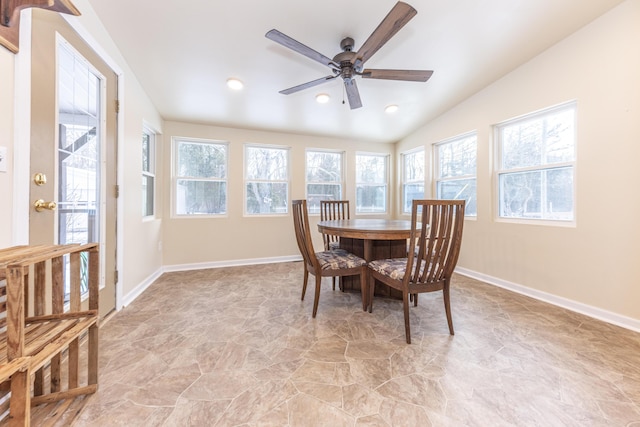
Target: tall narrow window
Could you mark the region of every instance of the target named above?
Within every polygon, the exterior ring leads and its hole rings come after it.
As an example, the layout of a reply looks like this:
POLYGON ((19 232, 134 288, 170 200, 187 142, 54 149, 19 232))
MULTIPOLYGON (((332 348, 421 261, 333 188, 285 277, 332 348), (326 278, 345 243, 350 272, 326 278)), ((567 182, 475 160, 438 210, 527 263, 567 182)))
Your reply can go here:
MULTIPOLYGON (((102 131, 101 127, 103 114, 101 91, 104 79, 78 52, 65 42, 59 41, 57 52, 57 98, 59 139, 57 156, 58 164, 58 244, 101 242, 101 185, 102 131)), ((68 297, 70 286, 70 279, 67 273, 70 260, 65 256, 65 293, 68 297)), ((81 279, 82 291, 86 293, 88 284, 86 276, 81 279)), ((86 263, 87 259, 83 257, 82 262, 86 263)))
POLYGON ((288 148, 263 145, 246 144, 245 149, 245 214, 250 215, 263 215, 284 214, 288 213, 289 160, 289 152, 288 148))
POLYGON ((148 217, 155 215, 155 133, 146 127, 143 129, 142 140, 142 217, 148 217))
POLYGON ((465 216, 477 216, 476 172, 477 154, 477 137, 476 132, 460 136, 435 144, 435 161, 436 195, 438 199, 461 199, 466 200, 465 209, 465 216))
POLYGON ((227 213, 227 177, 228 149, 227 142, 186 139, 177 137, 174 141, 174 211, 176 215, 194 216, 209 215, 223 215, 227 213))
POLYGON ((387 210, 388 166, 388 156, 381 154, 356 154, 356 213, 385 213, 387 210))
POLYGON ((320 213, 320 200, 342 200, 343 172, 343 153, 339 152, 312 150, 306 151, 306 196, 308 209, 310 213, 320 213))
POLYGON ((402 154, 402 193, 403 213, 411 213, 413 199, 420 199, 424 198, 425 182, 425 154, 424 147, 402 154))
POLYGON ((499 216, 503 218, 563 221, 573 221, 574 215, 575 123, 576 103, 572 102, 503 123, 496 126, 496 137, 498 157, 497 168, 497 179, 499 198, 499 216))

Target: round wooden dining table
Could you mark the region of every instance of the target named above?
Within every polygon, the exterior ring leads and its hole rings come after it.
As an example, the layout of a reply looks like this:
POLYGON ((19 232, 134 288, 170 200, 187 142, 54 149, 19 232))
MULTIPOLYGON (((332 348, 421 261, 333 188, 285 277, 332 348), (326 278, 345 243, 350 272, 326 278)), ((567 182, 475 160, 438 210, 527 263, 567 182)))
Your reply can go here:
MULTIPOLYGON (((363 258, 367 261, 390 258, 402 258, 407 256, 407 240, 411 234, 411 221, 405 220, 367 219, 354 219, 332 220, 320 221, 317 226, 321 233, 333 235, 340 237, 340 247, 363 258)), ((343 290, 361 290, 359 278, 355 276, 341 278, 341 286, 343 290)), ((392 289, 380 283, 376 283, 376 294, 382 296, 389 296, 397 298, 392 289)))
POLYGON ((374 259, 382 259, 374 254, 374 242, 397 242, 402 241, 404 255, 394 255, 397 256, 406 256, 406 239, 410 238, 411 228, 411 221, 405 220, 369 219, 344 219, 342 220, 334 220, 320 221, 318 224, 318 229, 321 233, 333 235, 340 237, 341 247, 346 243, 345 239, 355 239, 363 241, 363 252, 361 255, 365 260, 370 261, 374 259))

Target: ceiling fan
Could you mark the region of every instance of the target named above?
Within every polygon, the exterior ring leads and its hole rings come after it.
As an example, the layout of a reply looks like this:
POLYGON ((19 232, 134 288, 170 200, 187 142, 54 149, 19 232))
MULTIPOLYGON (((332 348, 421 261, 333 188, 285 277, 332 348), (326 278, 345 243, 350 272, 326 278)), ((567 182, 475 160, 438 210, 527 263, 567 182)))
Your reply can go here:
POLYGON ((329 67, 333 74, 280 91, 280 93, 287 95, 318 85, 338 77, 343 79, 348 100, 351 109, 363 107, 355 79, 356 75, 366 78, 426 82, 434 72, 430 70, 363 69, 364 63, 372 56, 418 13, 409 3, 397 2, 396 4, 360 48, 357 52, 353 51, 354 41, 351 37, 346 37, 341 41, 340 46, 343 51, 339 53, 332 59, 299 42, 275 29, 273 29, 266 33, 266 37, 309 58, 329 67))

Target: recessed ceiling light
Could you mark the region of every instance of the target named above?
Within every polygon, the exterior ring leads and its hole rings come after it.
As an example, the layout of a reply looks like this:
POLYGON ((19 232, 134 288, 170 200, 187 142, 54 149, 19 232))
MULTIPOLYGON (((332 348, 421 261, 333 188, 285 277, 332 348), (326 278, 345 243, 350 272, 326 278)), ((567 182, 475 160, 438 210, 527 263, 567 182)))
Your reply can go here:
POLYGON ((393 104, 391 105, 386 106, 384 111, 389 114, 395 113, 399 108, 398 105, 393 104))
POLYGON ((243 85, 242 81, 239 80, 234 78, 231 78, 227 80, 227 86, 230 88, 234 90, 240 90, 242 89, 244 85, 243 85))
POLYGON ((330 98, 331 97, 327 94, 322 93, 317 95, 316 96, 316 101, 323 104, 329 102, 330 98))

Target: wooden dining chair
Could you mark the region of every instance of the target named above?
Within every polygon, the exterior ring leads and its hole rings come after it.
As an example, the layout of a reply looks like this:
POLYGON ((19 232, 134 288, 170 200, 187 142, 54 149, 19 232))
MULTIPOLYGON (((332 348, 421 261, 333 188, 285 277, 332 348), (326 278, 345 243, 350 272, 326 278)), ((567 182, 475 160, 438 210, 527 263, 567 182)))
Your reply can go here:
MULTIPOLYGON (((350 215, 349 200, 339 200, 335 201, 331 200, 320 200, 320 221, 329 220, 333 220, 350 219, 350 215)), ((340 244, 339 237, 335 235, 323 234, 324 250, 329 250, 338 249, 340 244)), ((332 282, 333 290, 335 290, 336 282, 336 278, 333 277, 332 282)))
MULTIPOLYGON (((350 218, 349 200, 339 200, 335 201, 331 200, 322 200, 320 203, 320 221, 331 220, 351 219, 350 218)), ((323 238, 325 250, 335 249, 339 248, 339 240, 338 236, 326 234, 323 234, 323 238)))
POLYGON ((368 308, 371 313, 373 304, 373 291, 376 279, 402 292, 406 342, 411 343, 409 312, 409 301, 410 295, 416 307, 419 293, 442 291, 450 334, 454 335, 450 304, 450 282, 458 257, 461 246, 465 204, 465 200, 413 200, 412 210, 410 247, 406 258, 384 259, 369 262, 369 287, 368 308))
MULTIPOLYGON (((322 277, 335 277, 359 275, 361 283, 366 283, 367 265, 365 260, 342 249, 328 250, 320 252, 315 252, 313 247, 306 200, 293 200, 292 203, 296 240, 304 262, 304 279, 301 300, 304 300, 309 274, 315 275, 316 283, 312 317, 316 317, 317 310, 320 293, 322 277)), ((367 289, 365 284, 361 290, 363 310, 366 310, 367 289)))

